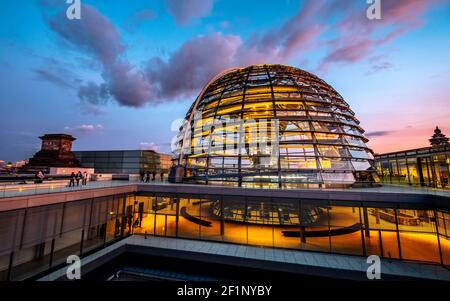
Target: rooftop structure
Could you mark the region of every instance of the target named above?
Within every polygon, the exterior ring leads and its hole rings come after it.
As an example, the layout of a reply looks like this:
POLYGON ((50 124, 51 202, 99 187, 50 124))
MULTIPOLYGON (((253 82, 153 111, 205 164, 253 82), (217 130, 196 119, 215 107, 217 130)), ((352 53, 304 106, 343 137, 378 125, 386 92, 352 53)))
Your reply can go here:
POLYGON ((377 172, 381 180, 385 183, 418 186, 422 186, 447 189, 450 189, 450 145, 447 138, 437 126, 430 140, 432 146, 375 155, 375 161, 377 172))
POLYGON ((277 187, 290 188, 313 187, 346 187, 364 184, 372 185, 378 180, 373 166, 373 154, 366 144, 368 140, 355 115, 341 95, 323 80, 312 74, 297 68, 281 65, 258 65, 228 70, 214 77, 203 89, 189 110, 178 135, 177 148, 174 153, 174 162, 178 167, 178 181, 252 187, 277 187))
POLYGON ((22 166, 22 171, 33 171, 41 169, 47 169, 50 167, 80 167, 80 164, 72 151, 72 142, 76 140, 73 136, 66 134, 46 134, 38 138, 42 139, 41 149, 31 158, 28 163, 22 166))
POLYGON ((431 138, 432 139, 429 139, 431 146, 435 147, 442 146, 446 146, 450 145, 449 140, 449 138, 444 135, 438 127, 437 125, 435 131, 434 129, 434 133, 431 138))
POLYGON ((150 172, 154 171, 159 173, 162 172, 167 174, 171 165, 171 156, 166 154, 158 153, 152 150, 89 150, 87 151, 74 151, 75 156, 80 162, 83 167, 90 168, 94 168, 96 173, 130 174, 138 174, 141 172, 150 172))

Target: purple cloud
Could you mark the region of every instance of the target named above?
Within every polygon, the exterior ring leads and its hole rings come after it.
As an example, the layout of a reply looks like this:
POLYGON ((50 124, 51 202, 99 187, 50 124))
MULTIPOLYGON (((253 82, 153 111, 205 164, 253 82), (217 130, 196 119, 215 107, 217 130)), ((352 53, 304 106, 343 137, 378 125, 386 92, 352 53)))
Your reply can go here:
MULTIPOLYGON (((197 36, 186 41, 165 60, 160 57, 152 57, 146 64, 145 70, 138 70, 125 58, 126 46, 122 44, 119 33, 112 23, 91 6, 82 5, 82 20, 71 21, 61 16, 50 18, 48 22, 51 29, 70 45, 82 50, 100 63, 104 84, 88 83, 79 87, 78 94, 82 101, 95 105, 102 104, 109 95, 121 105, 139 108, 149 102, 159 102, 194 96, 214 75, 227 68, 263 63, 289 63, 294 59, 304 61, 304 53, 328 46, 327 51, 319 66, 319 70, 324 71, 330 66, 336 64, 351 64, 367 58, 374 58, 376 48, 421 25, 421 17, 437 0, 424 1, 416 0, 407 1, 383 0, 382 12, 383 20, 371 21, 366 18, 366 4, 352 1, 326 1, 310 0, 305 2, 297 14, 278 27, 266 32, 254 34, 243 40, 238 36, 215 33, 203 36, 197 36), (335 38, 324 37, 324 32, 331 32, 335 38)), ((207 15, 211 11, 212 1, 201 0, 180 1, 165 0, 169 10, 181 25, 193 18, 207 15)), ((384 57, 383 63, 372 61, 372 72, 393 67, 384 57)), ((136 18, 146 19, 152 16, 148 12, 136 18)), ((42 73, 50 80, 57 80, 42 73)))
MULTIPOLYGON (((111 22, 97 11, 94 7, 82 4, 81 8, 83 17, 79 20, 69 20, 61 15, 63 12, 48 20, 49 27, 63 39, 64 41, 94 57, 102 66, 102 74, 108 89, 110 95, 121 105, 138 107, 143 105, 150 99, 150 86, 144 78, 143 74, 134 70, 134 66, 123 57, 126 48, 121 42, 119 33, 111 22)), ((84 95, 83 91, 79 91, 79 95, 84 95)))
POLYGON ((98 116, 107 114, 107 112, 102 108, 98 105, 90 104, 84 104, 82 107, 82 112, 85 114, 91 114, 95 116, 98 116))
POLYGON ((123 26, 128 32, 133 33, 143 22, 148 21, 153 19, 157 16, 156 15, 153 11, 148 9, 144 9, 136 12, 129 17, 127 19, 123 25, 123 26))
POLYGON ((188 23, 193 19, 200 18, 208 16, 211 12, 213 5, 213 0, 181 0, 183 1, 175 0, 165 0, 165 4, 169 13, 173 16, 177 24, 184 25, 188 23))
POLYGON ((199 89, 210 79, 222 70, 235 66, 236 52, 242 43, 238 36, 215 33, 208 36, 198 36, 186 42, 175 52, 171 56, 167 62, 157 58, 151 59, 148 64, 147 75, 150 82, 154 83, 154 88, 158 91, 158 95, 163 98, 175 98, 184 95, 190 95, 193 93, 198 93, 199 89))
POLYGON ((370 20, 366 17, 365 10, 368 7, 360 7, 358 3, 353 3, 353 7, 349 8, 347 13, 342 16, 337 22, 338 34, 336 38, 328 42, 330 50, 321 63, 318 69, 325 72, 331 64, 351 64, 362 60, 373 54, 377 48, 422 25, 422 17, 429 8, 441 1, 437 0, 424 1, 420 0, 383 0, 381 3, 381 20, 370 20))
POLYGON ((205 36, 198 36, 186 42, 165 61, 157 57, 149 61, 147 71, 147 77, 152 84, 159 97, 163 99, 169 99, 196 94, 213 76, 226 69, 236 67, 262 63, 284 63, 300 51, 312 47, 314 39, 320 35, 323 30, 323 26, 310 26, 316 13, 320 12, 321 6, 315 1, 308 1, 300 12, 277 29, 266 33, 253 35, 243 42, 239 36, 233 35, 225 35, 221 33, 215 33, 205 36))
POLYGON ((364 134, 367 138, 379 137, 386 136, 390 134, 395 131, 376 131, 372 132, 368 132, 364 134))
POLYGON ((64 88, 76 89, 81 81, 75 73, 71 71, 70 66, 59 61, 53 58, 45 57, 40 57, 36 56, 42 60, 45 67, 37 67, 32 69, 32 71, 37 77, 37 79, 49 82, 61 87, 64 88))
POLYGON ((366 75, 370 75, 383 70, 391 69, 395 66, 391 63, 386 61, 385 62, 381 62, 373 65, 372 64, 371 69, 370 71, 366 73, 366 75))
POLYGON ((35 74, 36 74, 38 79, 46 81, 62 87, 65 88, 73 88, 75 87, 73 83, 69 80, 68 81, 65 77, 61 77, 60 74, 58 74, 54 73, 54 72, 44 68, 36 68, 32 70, 35 74))
POLYGON ((109 97, 109 93, 108 88, 106 84, 101 84, 99 85, 93 82, 89 82, 85 85, 81 85, 78 90, 78 97, 83 101, 92 104, 96 105, 106 103, 109 97))

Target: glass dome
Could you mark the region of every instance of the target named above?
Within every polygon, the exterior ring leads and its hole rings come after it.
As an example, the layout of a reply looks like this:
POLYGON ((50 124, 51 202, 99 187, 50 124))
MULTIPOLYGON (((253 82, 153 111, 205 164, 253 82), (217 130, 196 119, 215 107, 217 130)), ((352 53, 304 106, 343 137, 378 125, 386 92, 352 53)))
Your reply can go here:
POLYGON ((377 181, 373 163, 373 153, 366 145, 368 139, 363 136, 364 131, 359 125, 354 113, 338 92, 317 76, 297 68, 283 65, 257 65, 244 68, 237 68, 224 71, 213 78, 203 89, 187 113, 174 144, 174 154, 173 158, 178 182, 231 185, 247 187, 289 188, 314 187, 344 187, 360 185, 371 185, 377 181))

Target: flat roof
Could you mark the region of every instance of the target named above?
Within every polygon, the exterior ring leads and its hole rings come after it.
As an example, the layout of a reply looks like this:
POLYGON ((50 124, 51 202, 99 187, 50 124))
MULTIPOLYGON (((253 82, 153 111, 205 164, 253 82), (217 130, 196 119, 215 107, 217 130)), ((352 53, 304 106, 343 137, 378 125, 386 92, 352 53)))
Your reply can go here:
POLYGON ((5 211, 52 204, 123 193, 137 193, 141 195, 149 195, 154 193, 167 194, 221 196, 235 197, 276 198, 333 202, 344 205, 350 203, 360 205, 368 203, 375 207, 391 206, 404 207, 415 205, 419 207, 441 208, 446 209, 450 208, 450 190, 446 190, 430 188, 415 188, 407 186, 401 186, 385 185, 381 187, 336 189, 319 188, 303 189, 276 189, 248 188, 192 184, 176 184, 164 182, 141 183, 137 181, 119 181, 90 181, 87 186, 69 187, 64 183, 59 187, 50 187, 51 184, 5 185, 0 186, 0 211, 5 211), (30 186, 27 190, 19 190, 25 186, 30 186))
POLYGON ((96 152, 151 152, 159 155, 168 156, 172 156, 171 154, 161 153, 154 150, 149 150, 131 149, 125 149, 123 150, 72 150, 73 153, 78 154, 76 153, 87 152, 93 153, 96 152))
POLYGON ((378 159, 392 157, 412 156, 421 155, 433 154, 446 153, 450 153, 450 144, 449 146, 431 147, 427 147, 412 149, 386 153, 380 154, 376 154, 374 155, 375 159, 378 159))
MULTIPOLYGON (((125 252, 133 252, 142 254, 199 260, 205 263, 217 263, 276 271, 295 273, 314 276, 327 277, 356 280, 367 280, 367 270, 368 264, 365 257, 323 253, 299 250, 287 250, 208 241, 199 241, 187 239, 151 236, 145 237, 141 235, 132 235, 84 258, 81 262, 83 273, 87 273, 99 267, 107 261, 112 260, 125 252)), ((381 271, 386 279, 421 279, 450 281, 450 273, 445 267, 394 260, 381 260, 381 271)), ((38 279, 40 281, 52 281, 62 279, 66 276, 67 268, 63 267, 38 279)))

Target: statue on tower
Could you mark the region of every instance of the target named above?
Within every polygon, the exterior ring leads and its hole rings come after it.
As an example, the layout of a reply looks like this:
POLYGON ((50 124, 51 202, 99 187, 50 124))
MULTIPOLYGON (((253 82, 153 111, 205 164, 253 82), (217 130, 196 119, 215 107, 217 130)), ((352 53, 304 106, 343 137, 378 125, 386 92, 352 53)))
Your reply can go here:
POLYGON ((31 158, 29 160, 28 164, 24 165, 21 169, 22 172, 32 172, 42 170, 48 172, 49 168, 54 167, 72 167, 77 168, 81 167, 80 163, 71 149, 72 147, 72 142, 77 139, 67 134, 46 134, 38 138, 42 139, 41 149, 31 158))
POLYGON ((441 130, 440 130, 437 125, 433 135, 429 140, 432 147, 436 147, 449 145, 449 138, 445 136, 447 135, 442 134, 441 130))

